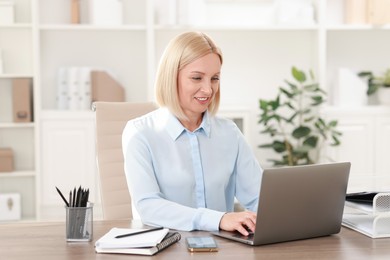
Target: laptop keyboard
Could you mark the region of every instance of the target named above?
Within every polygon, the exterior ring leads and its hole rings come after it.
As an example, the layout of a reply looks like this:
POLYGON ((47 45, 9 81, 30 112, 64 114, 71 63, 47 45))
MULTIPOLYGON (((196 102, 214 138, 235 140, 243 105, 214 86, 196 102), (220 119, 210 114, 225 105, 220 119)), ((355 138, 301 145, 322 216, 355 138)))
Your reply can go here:
POLYGON ((253 240, 254 234, 252 231, 249 231, 249 235, 247 236, 245 236, 238 232, 233 235, 233 237, 240 238, 240 239, 253 240))

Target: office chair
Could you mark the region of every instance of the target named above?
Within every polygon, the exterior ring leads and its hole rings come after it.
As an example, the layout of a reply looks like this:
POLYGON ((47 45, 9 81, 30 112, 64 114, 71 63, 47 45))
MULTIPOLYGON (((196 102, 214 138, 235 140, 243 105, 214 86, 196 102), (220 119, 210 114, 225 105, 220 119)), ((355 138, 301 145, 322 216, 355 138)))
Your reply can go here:
POLYGON ((124 171, 124 161, 122 149, 122 132, 128 120, 140 116, 156 109, 158 107, 153 103, 107 102, 93 102, 92 107, 96 114, 96 155, 100 185, 101 201, 102 205, 103 219, 107 220, 124 219, 132 219, 133 215, 131 199, 124 171))

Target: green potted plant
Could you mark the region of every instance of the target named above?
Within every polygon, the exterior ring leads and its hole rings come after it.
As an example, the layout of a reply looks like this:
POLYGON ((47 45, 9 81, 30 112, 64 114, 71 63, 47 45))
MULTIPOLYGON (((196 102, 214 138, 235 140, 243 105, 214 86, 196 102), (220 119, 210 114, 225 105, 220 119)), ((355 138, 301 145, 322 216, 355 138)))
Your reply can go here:
POLYGON ((390 104, 390 69, 387 69, 383 74, 379 76, 375 75, 372 71, 363 71, 358 73, 359 77, 367 79, 367 84, 368 86, 367 91, 367 95, 372 95, 377 92, 378 96, 379 102, 383 104, 390 104))
POLYGON ((263 144, 258 147, 272 149, 281 156, 279 159, 270 159, 274 166, 289 165, 291 166, 317 163, 321 156, 321 150, 325 144, 336 146, 340 144, 339 138, 341 134, 337 129, 337 120, 327 121, 320 117, 318 107, 325 102, 326 91, 325 93, 314 80, 314 74, 310 71, 310 79, 307 78, 306 73, 292 66, 292 75, 295 81, 284 80, 288 88, 280 87, 276 98, 272 100, 259 99, 259 105, 261 112, 259 122, 263 127, 262 134, 268 134, 271 138, 271 142, 263 144))

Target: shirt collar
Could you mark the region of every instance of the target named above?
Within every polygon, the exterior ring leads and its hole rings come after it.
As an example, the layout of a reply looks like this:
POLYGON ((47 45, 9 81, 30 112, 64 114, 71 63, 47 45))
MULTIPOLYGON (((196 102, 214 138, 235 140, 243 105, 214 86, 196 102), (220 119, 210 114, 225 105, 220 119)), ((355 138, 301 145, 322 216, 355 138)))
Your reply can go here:
MULTIPOLYGON (((183 132, 188 131, 180 122, 177 118, 177 117, 172 114, 168 109, 164 109, 166 114, 168 118, 167 119, 166 130, 173 140, 176 140, 183 132)), ((200 125, 194 132, 198 131, 200 132, 204 132, 204 134, 208 137, 210 136, 211 126, 210 121, 210 117, 208 111, 206 111, 203 116, 202 121, 200 125)))

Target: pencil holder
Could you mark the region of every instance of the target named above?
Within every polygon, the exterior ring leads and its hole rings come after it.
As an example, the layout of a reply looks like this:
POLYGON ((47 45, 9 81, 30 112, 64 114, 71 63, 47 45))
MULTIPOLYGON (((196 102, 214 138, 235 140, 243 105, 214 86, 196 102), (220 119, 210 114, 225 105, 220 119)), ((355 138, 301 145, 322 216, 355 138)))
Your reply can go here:
POLYGON ((69 242, 80 242, 91 241, 93 236, 93 204, 89 203, 86 207, 65 207, 66 211, 66 240, 69 242))

